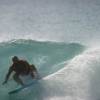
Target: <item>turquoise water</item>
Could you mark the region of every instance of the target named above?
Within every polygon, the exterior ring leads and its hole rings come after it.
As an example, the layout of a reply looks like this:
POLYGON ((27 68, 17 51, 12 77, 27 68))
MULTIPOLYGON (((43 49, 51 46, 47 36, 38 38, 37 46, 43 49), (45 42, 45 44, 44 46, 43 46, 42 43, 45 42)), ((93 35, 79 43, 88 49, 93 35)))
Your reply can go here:
MULTIPOLYGON (((29 61, 30 64, 35 64, 41 77, 45 78, 46 77, 50 77, 48 76, 52 75, 58 71, 64 68, 68 61, 78 55, 83 52, 85 48, 83 45, 76 43, 71 43, 67 44, 62 42, 61 43, 51 42, 41 42, 29 40, 16 40, 16 41, 5 43, 1 43, 0 48, 0 56, 1 54, 0 61, 1 68, 0 73, 1 71, 0 81, 1 85, 2 83, 10 65, 12 64, 11 59, 11 58, 13 55, 17 55, 20 59, 24 59, 28 61, 29 61)), ((12 81, 12 77, 11 77, 7 85, 3 86, 0 85, 1 89, 0 92, 1 90, 0 98, 1 96, 2 100, 9 100, 9 98, 12 99, 21 99, 25 100, 27 98, 30 100, 33 100, 33 98, 36 98, 36 100, 41 100, 43 95, 46 95, 45 88, 50 84, 49 88, 58 88, 55 86, 51 86, 56 84, 52 80, 50 83, 49 80, 41 80, 39 84, 38 82, 37 85, 33 85, 35 86, 30 88, 33 88, 28 90, 30 91, 24 91, 23 93, 19 93, 20 96, 14 96, 10 98, 10 96, 8 96, 8 92, 16 87, 16 83, 14 83, 13 79, 12 81), (26 95, 29 96, 29 97, 26 97, 26 95), (32 98, 29 98, 30 96, 32 98)), ((60 94, 63 95, 63 92, 60 94)), ((59 87, 59 88, 60 89, 62 86, 59 87)), ((49 94, 48 95, 49 97, 49 94)))
POLYGON ((10 59, 15 55, 19 56, 20 58, 28 60, 31 64, 34 63, 37 67, 39 70, 39 71, 42 75, 43 76, 47 75, 56 71, 60 69, 61 68, 60 66, 56 68, 56 65, 60 65, 58 64, 61 63, 67 60, 69 60, 75 56, 76 55, 83 51, 83 46, 79 44, 75 43, 65 44, 67 43, 61 43, 45 42, 40 42, 29 40, 18 40, 18 41, 6 43, 2 43, 0 47, 0 54, 2 57, 1 59, 0 57, 0 61, 3 67, 4 65, 5 67, 9 66, 9 60, 11 65, 11 63, 10 59), (6 63, 7 61, 8 65, 6 64, 5 66, 5 61, 6 63), (53 67, 54 65, 55 67, 55 68, 53 67))

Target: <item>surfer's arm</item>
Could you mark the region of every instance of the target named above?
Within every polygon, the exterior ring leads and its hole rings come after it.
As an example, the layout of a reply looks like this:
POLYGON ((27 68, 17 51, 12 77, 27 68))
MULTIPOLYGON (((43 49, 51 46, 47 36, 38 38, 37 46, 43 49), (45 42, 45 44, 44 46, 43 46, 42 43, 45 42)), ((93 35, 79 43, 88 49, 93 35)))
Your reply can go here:
POLYGON ((5 79, 5 82, 4 80, 3 84, 7 83, 8 80, 13 70, 12 67, 10 67, 5 79))

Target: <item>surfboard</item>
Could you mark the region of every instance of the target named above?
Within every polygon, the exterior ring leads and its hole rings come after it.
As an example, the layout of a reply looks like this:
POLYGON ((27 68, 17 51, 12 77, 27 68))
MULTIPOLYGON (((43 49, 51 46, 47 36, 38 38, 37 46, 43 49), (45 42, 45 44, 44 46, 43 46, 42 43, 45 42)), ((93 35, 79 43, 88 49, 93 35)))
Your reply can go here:
POLYGON ((30 83, 21 87, 19 87, 7 93, 10 94, 14 94, 19 92, 35 84, 36 82, 37 84, 38 79, 36 80, 37 79, 34 80, 30 83))
POLYGON ((8 94, 12 94, 17 93, 33 85, 38 82, 38 81, 42 79, 43 78, 38 75, 40 74, 35 73, 35 78, 33 80, 32 77, 30 75, 26 76, 22 77, 24 76, 20 77, 23 81, 25 83, 27 83, 25 85, 17 88, 9 92, 8 93, 8 94))

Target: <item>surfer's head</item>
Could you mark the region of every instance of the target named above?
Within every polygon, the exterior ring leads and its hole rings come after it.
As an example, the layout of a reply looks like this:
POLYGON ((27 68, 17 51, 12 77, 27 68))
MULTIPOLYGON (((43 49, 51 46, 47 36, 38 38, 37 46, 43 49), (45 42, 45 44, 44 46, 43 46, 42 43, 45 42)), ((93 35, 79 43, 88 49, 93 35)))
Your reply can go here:
POLYGON ((16 56, 14 56, 13 58, 12 56, 12 61, 15 62, 16 62, 20 59, 16 56))

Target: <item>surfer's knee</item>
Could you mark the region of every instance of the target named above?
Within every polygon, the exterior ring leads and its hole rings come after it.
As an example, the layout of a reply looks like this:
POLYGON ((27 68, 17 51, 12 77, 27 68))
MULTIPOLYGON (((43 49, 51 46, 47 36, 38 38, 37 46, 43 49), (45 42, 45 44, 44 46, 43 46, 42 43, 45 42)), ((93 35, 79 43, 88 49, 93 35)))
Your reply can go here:
POLYGON ((13 77, 14 80, 18 83, 22 85, 24 85, 24 84, 21 79, 20 79, 18 74, 14 74, 13 77))

